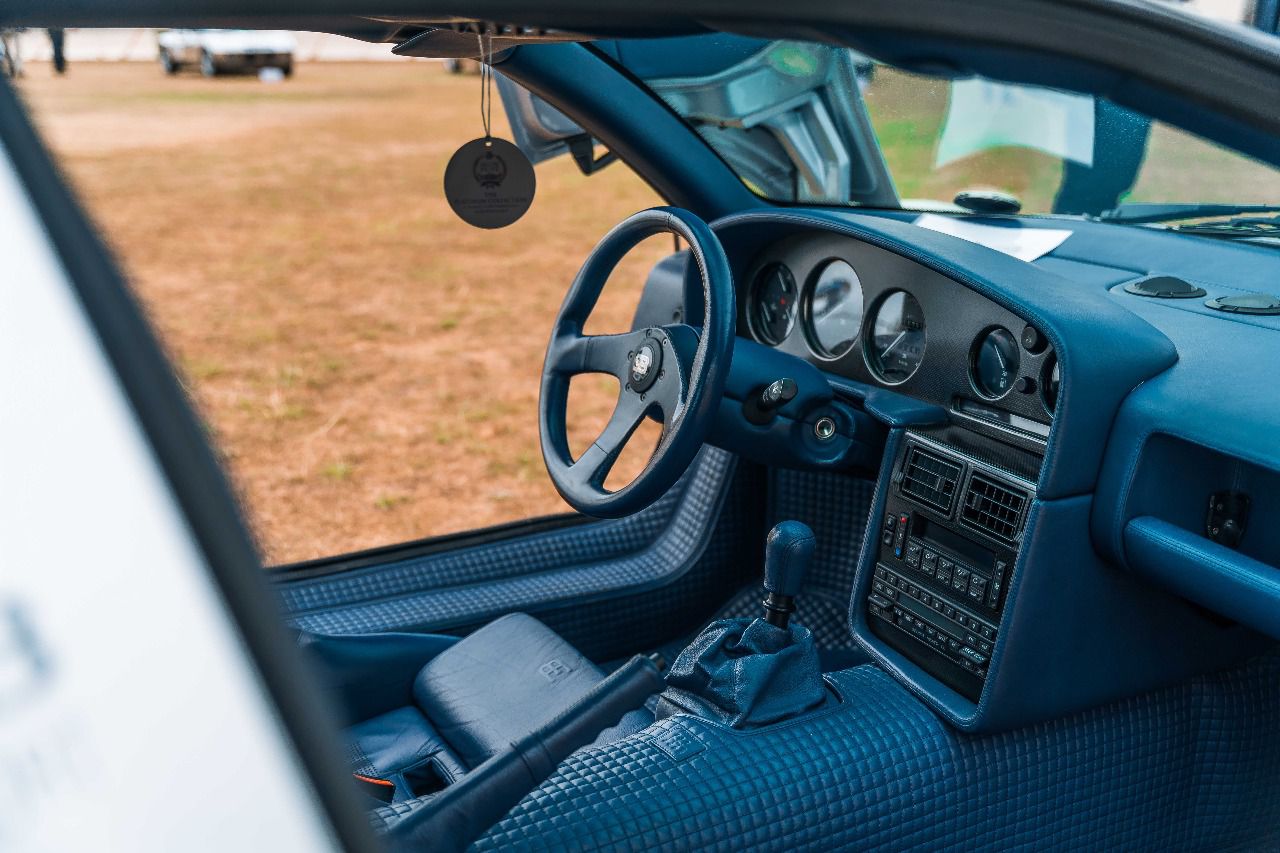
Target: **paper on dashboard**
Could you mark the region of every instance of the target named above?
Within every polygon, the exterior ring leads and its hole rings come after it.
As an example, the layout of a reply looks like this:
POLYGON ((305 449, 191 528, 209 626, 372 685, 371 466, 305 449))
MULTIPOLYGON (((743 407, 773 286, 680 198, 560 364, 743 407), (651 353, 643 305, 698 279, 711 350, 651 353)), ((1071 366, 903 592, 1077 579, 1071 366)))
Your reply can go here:
POLYGON ((926 213, 914 220, 915 225, 937 232, 948 234, 1004 253, 1024 261, 1031 262, 1054 250, 1064 242, 1074 232, 1064 229, 1045 229, 1017 226, 1009 227, 989 225, 971 222, 965 219, 926 213))

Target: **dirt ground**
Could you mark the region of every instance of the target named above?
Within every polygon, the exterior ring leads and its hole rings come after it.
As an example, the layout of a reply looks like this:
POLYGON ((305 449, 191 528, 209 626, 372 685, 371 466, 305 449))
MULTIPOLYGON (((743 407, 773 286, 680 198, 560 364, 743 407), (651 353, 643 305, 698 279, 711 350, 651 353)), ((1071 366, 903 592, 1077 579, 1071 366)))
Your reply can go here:
MULTIPOLYGON (((540 456, 536 416, 539 374, 549 328, 567 286, 594 243, 618 220, 661 200, 622 164, 585 179, 567 159, 541 164, 534 208, 514 227, 489 233, 454 219, 442 197, 440 177, 453 149, 481 133, 478 77, 447 76, 436 63, 303 64, 292 80, 270 85, 251 78, 164 77, 158 67, 136 63, 77 65, 61 80, 33 62, 19 88, 77 190, 114 249, 178 368, 231 474, 267 564, 279 564, 567 510, 547 478, 540 456)), ((628 324, 645 272, 673 243, 655 238, 628 257, 607 289, 591 331, 622 331, 628 324)), ((616 381, 596 376, 575 383, 571 400, 576 448, 593 439, 616 397, 616 381)), ((648 457, 637 451, 619 465, 624 478, 648 457)), ((508 135, 500 105, 494 111, 495 134, 508 135)))
MULTIPOLYGON (((458 145, 481 134, 478 76, 448 76, 437 63, 302 64, 290 81, 269 85, 252 78, 166 77, 152 64, 78 64, 61 80, 35 62, 19 87, 76 187, 124 265, 182 375, 237 486, 267 563, 279 564, 566 510, 542 468, 536 422, 538 379, 549 326, 570 280, 596 241, 618 220, 661 200, 621 163, 587 179, 566 158, 538 165, 538 195, 531 211, 511 229, 489 232, 463 225, 448 209, 440 192, 444 165, 458 145)), ((1047 154, 1005 147, 932 167, 948 96, 945 84, 881 67, 864 97, 901 196, 948 200, 960 189, 995 185, 1020 195, 1029 213, 1050 209, 1061 166, 1047 154)), ((1166 127, 1156 126, 1131 200, 1273 202, 1280 191, 1280 174, 1166 127)), ((626 330, 647 269, 673 246, 657 237, 631 254, 609 284, 590 332, 626 330)), ((596 436, 617 394, 615 380, 594 376, 576 382, 571 395, 571 444, 578 450, 596 436)), ((647 460, 657 429, 635 438, 610 485, 626 481, 647 460)), ((500 105, 494 110, 495 134, 509 135, 500 105)))

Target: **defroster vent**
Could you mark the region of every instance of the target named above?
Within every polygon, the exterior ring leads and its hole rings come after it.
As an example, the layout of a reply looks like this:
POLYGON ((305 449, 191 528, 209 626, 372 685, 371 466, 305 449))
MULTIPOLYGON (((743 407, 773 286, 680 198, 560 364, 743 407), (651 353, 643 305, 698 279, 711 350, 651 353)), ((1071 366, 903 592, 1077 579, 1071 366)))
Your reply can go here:
POLYGON ((984 532, 1013 545, 1027 500, 1027 493, 975 472, 970 478, 961 509, 961 522, 984 532))
POLYGON ((901 487, 902 492, 931 507, 949 515, 957 492, 962 469, 960 464, 912 445, 908 450, 903 467, 901 487))

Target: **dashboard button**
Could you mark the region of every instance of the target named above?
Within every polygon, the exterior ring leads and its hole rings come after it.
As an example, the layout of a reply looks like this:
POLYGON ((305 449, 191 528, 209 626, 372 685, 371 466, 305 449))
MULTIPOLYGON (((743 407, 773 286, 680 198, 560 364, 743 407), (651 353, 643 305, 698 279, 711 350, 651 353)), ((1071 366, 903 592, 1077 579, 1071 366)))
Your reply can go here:
POLYGON ((953 589, 959 591, 963 591, 967 588, 971 574, 969 570, 963 568, 957 567, 953 575, 952 584, 953 589))
POLYGON ((987 584, 987 580, 977 575, 973 575, 970 580, 968 595, 971 599, 980 602, 984 601, 987 584))

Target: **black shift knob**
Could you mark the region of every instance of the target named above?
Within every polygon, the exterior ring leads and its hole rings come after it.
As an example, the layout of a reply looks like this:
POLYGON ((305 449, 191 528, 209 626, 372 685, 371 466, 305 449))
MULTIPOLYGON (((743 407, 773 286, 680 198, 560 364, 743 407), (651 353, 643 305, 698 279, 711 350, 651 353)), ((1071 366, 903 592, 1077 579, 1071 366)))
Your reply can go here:
POLYGON ((794 598, 799 592, 813 555, 817 540, 809 526, 797 521, 785 521, 778 524, 770 531, 766 543, 764 588, 767 594, 764 604, 766 620, 775 625, 785 628, 794 609, 794 598))

